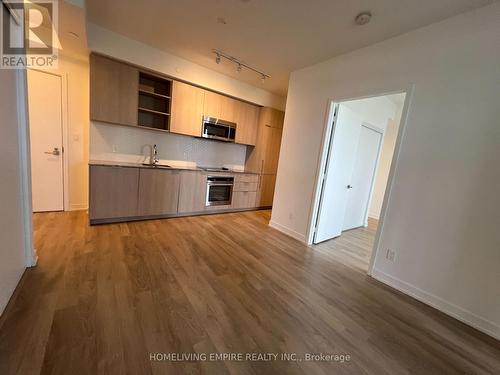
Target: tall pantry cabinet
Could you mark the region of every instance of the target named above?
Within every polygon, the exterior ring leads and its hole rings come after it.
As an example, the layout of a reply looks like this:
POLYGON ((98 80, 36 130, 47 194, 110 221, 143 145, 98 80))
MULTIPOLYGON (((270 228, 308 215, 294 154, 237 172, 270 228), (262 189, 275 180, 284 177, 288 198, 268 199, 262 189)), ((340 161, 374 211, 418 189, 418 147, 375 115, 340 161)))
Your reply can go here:
POLYGON ((259 174, 258 188, 256 202, 256 207, 272 207, 274 192, 283 128, 284 112, 271 108, 265 107, 260 110, 257 140, 255 147, 249 147, 247 150, 246 171, 251 171, 259 174))

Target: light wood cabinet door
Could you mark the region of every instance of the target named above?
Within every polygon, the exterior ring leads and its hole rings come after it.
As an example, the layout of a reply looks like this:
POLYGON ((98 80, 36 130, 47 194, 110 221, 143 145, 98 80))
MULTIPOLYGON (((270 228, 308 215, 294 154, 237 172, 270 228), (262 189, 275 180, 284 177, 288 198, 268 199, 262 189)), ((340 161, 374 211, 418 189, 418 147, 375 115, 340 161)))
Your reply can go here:
POLYGON ((256 207, 271 207, 273 203, 274 189, 275 191, 276 174, 261 174, 260 177, 257 194, 256 195, 256 204, 255 202, 256 207))
POLYGON ((221 107, 220 118, 224 120, 232 122, 237 123, 239 119, 240 103, 243 104, 243 103, 239 101, 225 96, 221 95, 220 101, 221 99, 221 107))
POLYGON ((260 113, 260 107, 242 102, 237 103, 238 108, 236 122, 237 124, 236 133, 236 137, 235 142, 241 144, 250 145, 255 146, 257 141, 259 113, 260 113))
POLYGON ((182 171, 180 175, 180 187, 178 213, 203 212, 205 209, 207 175, 205 174, 194 171, 182 171))
POLYGON ((280 150, 281 146, 282 132, 282 128, 270 127, 266 126, 266 138, 265 153, 262 173, 267 174, 276 174, 278 165, 280 150))
POLYGON ((138 125, 138 94, 139 74, 137 69, 126 64, 98 55, 92 54, 90 57, 90 119, 92 120, 125 125, 138 125))
POLYGON ((204 90, 204 96, 203 115, 215 118, 221 118, 222 108, 222 96, 216 93, 210 91, 204 90))
POLYGON ((202 120, 204 109, 204 104, 205 90, 199 88, 194 86, 177 81, 173 81, 171 115, 170 132, 174 133, 200 137, 202 132, 202 120))
POLYGON ((175 171, 158 169, 140 169, 139 183, 138 216, 163 215, 176 214, 178 206, 180 175, 179 171, 175 171))
POLYGON ((273 108, 268 107, 264 107, 261 111, 261 121, 263 125, 267 125, 273 128, 283 128, 284 114, 284 112, 278 110, 273 108))
POLYGON ((234 209, 241 209, 254 208, 255 206, 257 193, 254 191, 236 191, 238 192, 234 192, 233 191, 231 208, 234 209))
POLYGON ((116 167, 100 166, 90 166, 90 196, 89 215, 91 220, 137 216, 138 208, 138 200, 139 168, 116 167))

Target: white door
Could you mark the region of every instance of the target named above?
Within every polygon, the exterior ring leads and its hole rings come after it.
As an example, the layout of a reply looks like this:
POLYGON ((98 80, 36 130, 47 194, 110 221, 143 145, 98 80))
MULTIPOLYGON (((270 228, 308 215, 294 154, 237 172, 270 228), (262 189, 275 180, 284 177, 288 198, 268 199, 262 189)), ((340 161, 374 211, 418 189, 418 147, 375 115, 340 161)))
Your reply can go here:
POLYGON ((32 70, 28 70, 28 93, 31 161, 33 212, 54 211, 64 210, 63 201, 63 170, 62 125, 62 86, 61 77, 51 74, 32 70))
POLYGON ((368 207, 374 182, 382 141, 382 133, 366 126, 362 126, 361 129, 351 181, 349 185, 347 203, 342 231, 343 230, 348 230, 366 225, 368 207))
POLYGON ((339 236, 342 232, 347 200, 348 186, 350 182, 355 161, 355 157, 362 120, 357 114, 344 105, 340 103, 338 110, 330 143, 328 154, 328 159, 326 167, 322 190, 316 230, 313 243, 318 243, 339 236))

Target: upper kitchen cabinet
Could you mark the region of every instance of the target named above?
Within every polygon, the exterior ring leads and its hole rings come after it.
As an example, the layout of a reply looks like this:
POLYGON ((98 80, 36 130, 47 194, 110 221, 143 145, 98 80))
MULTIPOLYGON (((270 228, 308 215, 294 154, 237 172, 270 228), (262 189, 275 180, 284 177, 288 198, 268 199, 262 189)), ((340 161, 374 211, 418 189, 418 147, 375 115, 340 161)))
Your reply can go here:
POLYGON ((173 81, 173 85, 172 98, 171 117, 170 131, 174 133, 199 137, 202 131, 202 117, 204 113, 204 106, 205 90, 199 88, 194 86, 177 81, 173 81))
MULTIPOLYGON (((205 94, 204 96, 203 115, 215 118, 221 118, 222 110, 222 102, 223 96, 214 92, 209 91, 204 89, 205 94)), ((229 119, 223 119, 229 121, 229 119)))
POLYGON ((139 72, 139 86, 138 95, 139 99, 138 108, 138 126, 166 131, 169 130, 171 102, 172 84, 172 80, 159 76, 144 72, 139 72))
POLYGON ((205 90, 205 94, 203 110, 203 115, 231 122, 237 123, 239 115, 240 101, 217 93, 211 91, 205 90))
POLYGON ((258 124, 260 109, 260 107, 248 103, 242 102, 238 102, 237 120, 236 121, 237 125, 235 142, 241 144, 249 145, 253 146, 256 145, 258 130, 258 124))
POLYGON ((90 120, 126 125, 138 125, 138 92, 139 72, 136 68, 108 58, 98 55, 92 54, 90 57, 90 120))

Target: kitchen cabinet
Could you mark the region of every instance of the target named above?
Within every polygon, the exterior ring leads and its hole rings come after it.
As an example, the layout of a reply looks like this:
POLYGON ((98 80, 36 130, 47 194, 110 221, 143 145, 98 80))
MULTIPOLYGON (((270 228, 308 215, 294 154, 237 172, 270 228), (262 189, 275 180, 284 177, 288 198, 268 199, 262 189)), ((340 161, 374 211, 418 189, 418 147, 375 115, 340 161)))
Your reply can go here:
POLYGON ((253 208, 255 207, 257 191, 238 191, 234 192, 233 192, 231 209, 246 209, 253 208))
POLYGON ((239 102, 236 104, 237 108, 237 117, 236 121, 237 125, 235 141, 236 143, 254 146, 257 142, 258 126, 259 115, 260 111, 260 107, 247 103, 243 102, 239 102))
POLYGON ((224 120, 232 122, 237 123, 239 118, 238 116, 241 102, 232 98, 222 95, 218 95, 220 96, 221 106, 220 118, 224 120))
POLYGON ((258 191, 257 189, 256 197, 255 206, 260 208, 265 207, 271 207, 273 203, 274 190, 275 190, 276 174, 262 174, 259 177, 258 191))
POLYGON ((283 112, 271 108, 263 107, 260 112, 257 140, 254 148, 247 148, 247 157, 245 167, 246 170, 263 174, 276 174, 280 151, 283 125, 282 126, 283 112))
POLYGON ((180 181, 180 172, 176 170, 154 169, 149 169, 141 168, 139 176, 138 207, 138 216, 169 215, 177 214, 178 206, 179 189, 180 181))
POLYGON ((90 120, 126 125, 138 125, 138 93, 139 73, 137 68, 99 55, 92 54, 90 57, 90 120))
POLYGON ((196 171, 181 171, 180 178, 179 203, 178 204, 178 213, 203 212, 205 209, 207 175, 196 171))
POLYGON ((202 132, 202 119, 204 112, 204 108, 205 90, 188 84, 177 81, 173 82, 172 100, 171 115, 170 132, 180 134, 200 137, 202 132))
POLYGON ((138 200, 139 168, 99 166, 91 166, 90 171, 90 202, 89 215, 91 220, 114 218, 121 218, 137 216, 138 212, 138 200))
POLYGON ((204 96, 203 115, 215 118, 221 118, 222 110, 222 95, 204 89, 204 96))
POLYGON ((240 101, 217 93, 211 91, 205 90, 204 104, 203 109, 203 114, 206 116, 212 117, 232 122, 237 123, 239 117, 240 101))

